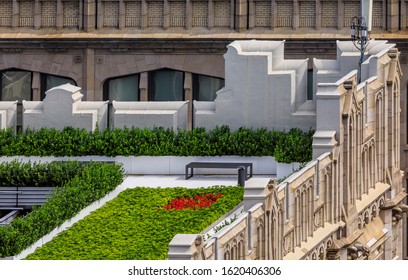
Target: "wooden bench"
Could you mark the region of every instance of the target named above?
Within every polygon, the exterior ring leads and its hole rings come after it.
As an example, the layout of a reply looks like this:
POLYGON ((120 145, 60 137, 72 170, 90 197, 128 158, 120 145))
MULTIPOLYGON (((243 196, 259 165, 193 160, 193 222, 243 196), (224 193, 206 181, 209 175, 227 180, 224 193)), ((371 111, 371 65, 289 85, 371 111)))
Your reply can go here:
POLYGON ((247 180, 252 177, 253 173, 253 167, 252 163, 247 163, 237 162, 239 163, 231 162, 192 162, 188 164, 187 164, 185 168, 185 178, 186 180, 194 176, 194 169, 197 168, 208 168, 229 169, 234 169, 245 168, 246 174, 245 180, 247 180))

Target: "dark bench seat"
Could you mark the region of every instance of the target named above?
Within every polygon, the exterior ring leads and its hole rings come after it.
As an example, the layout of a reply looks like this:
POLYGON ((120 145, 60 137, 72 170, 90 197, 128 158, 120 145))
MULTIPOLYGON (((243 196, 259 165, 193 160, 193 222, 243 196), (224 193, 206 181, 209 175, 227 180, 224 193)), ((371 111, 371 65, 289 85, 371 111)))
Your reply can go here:
POLYGON ((232 162, 192 162, 186 165, 185 174, 185 178, 186 180, 194 176, 194 169, 197 168, 209 168, 228 169, 232 169, 245 168, 246 173, 246 177, 245 180, 247 180, 252 177, 253 173, 252 169, 253 169, 252 163, 232 162))

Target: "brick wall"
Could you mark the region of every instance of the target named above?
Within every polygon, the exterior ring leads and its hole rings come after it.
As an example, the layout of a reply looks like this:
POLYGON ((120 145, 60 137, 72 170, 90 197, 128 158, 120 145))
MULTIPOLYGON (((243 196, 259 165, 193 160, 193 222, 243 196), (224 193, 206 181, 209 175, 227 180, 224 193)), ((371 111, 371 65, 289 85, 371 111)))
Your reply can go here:
POLYGON ((301 1, 303 2, 299 2, 299 26, 302 27, 314 27, 315 25, 315 19, 316 19, 315 15, 316 13, 315 2, 305 1, 301 1))
POLYGON ((255 2, 255 26, 262 27, 270 27, 271 25, 271 2, 269 1, 259 1, 255 2))
POLYGON ((161 27, 163 26, 163 2, 148 2, 148 26, 152 26, 161 27))
POLYGON ((56 26, 56 17, 57 11, 56 13, 57 8, 57 4, 56 1, 50 2, 52 1, 45 1, 41 2, 41 26, 46 27, 52 26, 56 26))
POLYGON ((78 26, 79 6, 79 2, 77 1, 63 1, 63 26, 66 27, 74 27, 78 26))
POLYGON ((289 27, 293 26, 292 20, 293 14, 293 2, 291 1, 281 1, 277 2, 277 12, 278 16, 277 23, 277 27, 289 27))
POLYGON ((208 10, 208 2, 201 1, 199 2, 195 2, 194 0, 193 5, 193 26, 207 26, 208 10))
POLYGON ((119 23, 119 2, 117 1, 113 2, 103 2, 104 13, 103 26, 108 27, 118 27, 119 23))
POLYGON ((322 17, 322 27, 337 27, 338 23, 337 24, 338 10, 338 3, 333 1, 323 1, 322 3, 321 1, 322 17))
POLYGON ((34 1, 20 1, 20 23, 19 21, 20 26, 24 27, 27 26, 33 27, 34 25, 34 1))
POLYGON ((231 14, 230 5, 230 1, 217 1, 219 2, 214 2, 215 24, 216 27, 229 27, 230 25, 231 14))
POLYGON ((170 4, 170 18, 171 16, 170 22, 170 26, 174 27, 181 26, 185 26, 186 10, 186 4, 185 2, 177 1, 175 2, 171 1, 170 4))
POLYGON ((8 0, 6 1, 2 1, 0 7, 0 26, 7 27, 11 27, 12 23, 11 18, 12 20, 12 0, 8 0))
POLYGON ((133 2, 125 2, 125 26, 128 27, 140 27, 141 25, 141 2, 135 2, 131 1, 133 2))
POLYGON ((344 26, 347 27, 351 26, 351 19, 355 16, 359 16, 360 14, 360 2, 345 2, 344 5, 344 12, 345 10, 344 17, 345 15, 344 22, 344 26))

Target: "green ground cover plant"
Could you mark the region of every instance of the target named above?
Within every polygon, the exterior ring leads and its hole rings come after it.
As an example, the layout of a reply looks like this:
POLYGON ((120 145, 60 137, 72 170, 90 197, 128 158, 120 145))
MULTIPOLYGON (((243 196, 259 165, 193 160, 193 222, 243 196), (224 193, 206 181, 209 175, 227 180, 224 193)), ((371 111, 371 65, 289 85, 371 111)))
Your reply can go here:
POLYGON ((33 156, 79 156, 92 155, 115 156, 164 156, 168 155, 179 156, 220 156, 224 155, 247 156, 274 156, 277 161, 285 163, 310 161, 312 156, 312 137, 315 131, 311 130, 305 132, 293 127, 288 131, 281 131, 262 129, 241 128, 236 131, 231 131, 228 126, 220 126, 208 132, 203 128, 196 128, 190 131, 184 130, 175 131, 163 128, 145 129, 133 128, 96 130, 92 132, 88 132, 83 129, 68 127, 61 130, 43 128, 36 131, 28 129, 22 132, 15 133, 10 129, 0 131, 0 156, 12 156, 16 155, 33 156))
POLYGON ((172 238, 179 233, 198 233, 202 231, 241 202, 243 197, 243 187, 226 187, 216 186, 209 188, 188 189, 184 188, 160 188, 156 189, 140 187, 123 191, 119 196, 74 225, 69 229, 65 231, 27 257, 28 260, 45 259, 59 260, 64 259, 82 259, 91 260, 95 259, 122 260, 132 259, 147 260, 154 260, 167 259, 168 246, 172 238), (216 202, 207 207, 197 207, 193 209, 184 206, 179 209, 168 209, 164 207, 177 199, 184 198, 196 199, 198 195, 205 198, 208 193, 218 197, 216 202))
MULTIPOLYGON (((24 217, 16 219, 9 225, 0 227, 0 257, 4 257, 16 255, 61 224, 74 216, 81 210, 95 201, 103 197, 118 186, 123 180, 124 175, 122 166, 117 164, 110 164, 98 162, 91 162, 80 167, 75 163, 67 163, 70 168, 66 169, 71 172, 72 177, 57 187, 45 204, 40 207, 34 207, 31 213, 24 217), (73 174, 75 169, 77 174, 73 174)), ((6 168, 13 170, 19 169, 14 162, 6 168)), ((62 169, 55 167, 55 174, 59 174, 64 168, 64 164, 60 164, 62 169)), ((35 170, 46 168, 35 165, 35 170)), ((22 169, 26 171, 27 166, 22 165, 22 169)), ((28 176, 23 176, 28 180, 28 176)), ((54 165, 50 164, 47 168, 54 165)), ((17 183, 12 181, 10 183, 17 183)))

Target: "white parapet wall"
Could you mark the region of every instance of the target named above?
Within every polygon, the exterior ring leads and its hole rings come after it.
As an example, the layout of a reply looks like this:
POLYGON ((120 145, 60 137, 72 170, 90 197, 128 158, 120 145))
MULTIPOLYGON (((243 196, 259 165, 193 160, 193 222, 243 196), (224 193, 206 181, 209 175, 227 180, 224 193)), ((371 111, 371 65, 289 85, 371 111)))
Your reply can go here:
POLYGON ((215 102, 194 101, 194 126, 212 129, 221 124, 227 125, 234 131, 241 127, 264 128, 281 130, 296 127, 306 131, 315 127, 315 105, 314 100, 307 100, 307 71, 308 59, 289 60, 284 58, 284 41, 268 41, 246 40, 244 41, 235 41, 228 46, 228 52, 224 55, 225 61, 225 87, 219 90, 215 102))
POLYGON ((12 128, 15 129, 17 122, 17 101, 2 101, 4 102, 0 102, 0 129, 12 128))
POLYGON ((77 128, 83 128, 89 131, 95 130, 97 126, 101 129, 107 128, 107 117, 108 101, 99 102, 87 101, 82 101, 83 96, 80 92, 80 88, 69 84, 65 84, 51 89, 47 91, 44 101, 23 101, 23 129, 27 129, 54 128, 62 130, 64 127, 69 126, 77 128))
POLYGON ((115 128, 133 127, 144 128, 149 128, 160 127, 169 128, 175 130, 180 129, 184 130, 187 129, 188 109, 188 101, 178 102, 179 101, 159 102, 124 102, 114 101, 112 102, 114 110, 113 123, 115 128))

